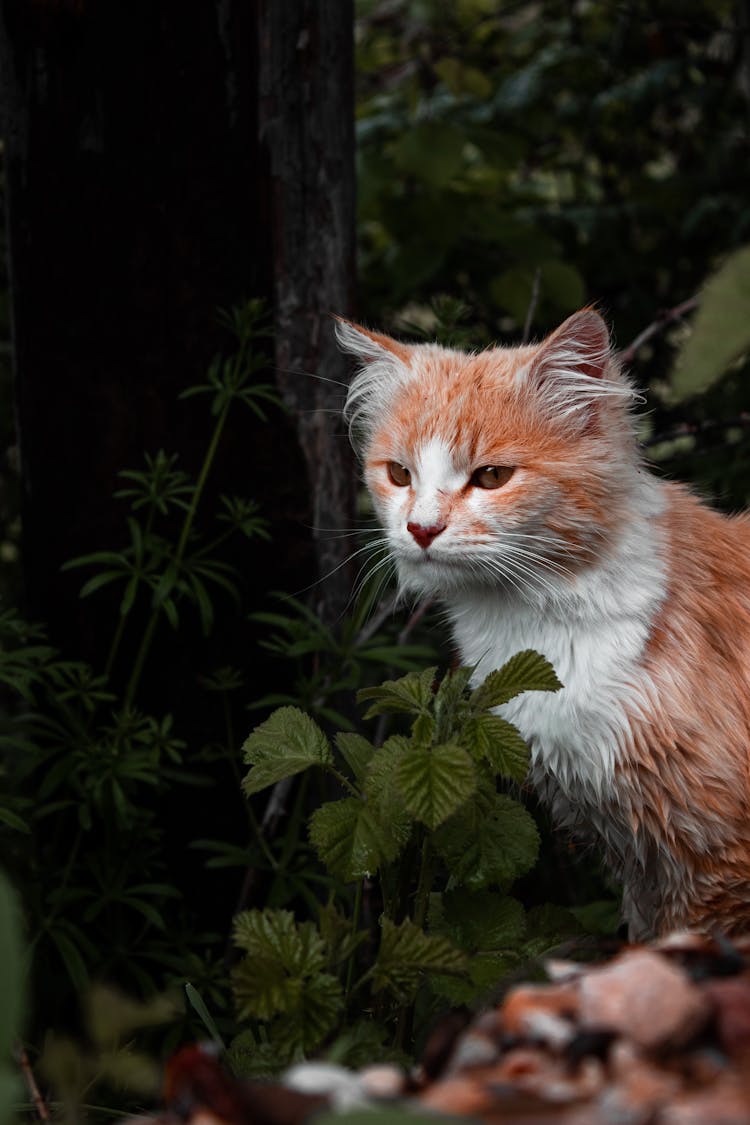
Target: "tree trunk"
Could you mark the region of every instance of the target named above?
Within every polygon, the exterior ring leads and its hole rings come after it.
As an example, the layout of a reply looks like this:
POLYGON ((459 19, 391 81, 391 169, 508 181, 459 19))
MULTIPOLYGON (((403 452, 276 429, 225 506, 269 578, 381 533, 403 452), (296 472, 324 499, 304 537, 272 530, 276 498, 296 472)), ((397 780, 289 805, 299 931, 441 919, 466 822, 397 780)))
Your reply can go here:
MULTIPOLYGON (((82 655, 99 656, 98 613, 82 616, 76 597, 80 574, 60 574, 60 564, 75 554, 122 545, 123 508, 110 500, 121 469, 142 466, 144 451, 179 451, 181 467, 196 469, 210 423, 199 405, 177 403, 181 388, 202 381, 212 354, 228 343, 215 314, 246 296, 270 294, 270 232, 262 214, 257 135, 257 62, 253 8, 243 0, 191 4, 169 0, 0 0, 0 59, 4 89, 7 182, 17 408, 23 479, 24 566, 29 614, 47 621, 55 641, 78 639, 82 655)), ((273 480, 266 472, 255 473, 246 455, 251 431, 260 462, 294 445, 293 433, 265 435, 246 414, 233 460, 237 490, 258 496, 257 484, 273 480)))
POLYGON ((321 619, 332 625, 345 609, 352 589, 352 570, 345 564, 352 551, 351 540, 336 534, 351 528, 355 510, 356 468, 340 415, 349 367, 335 344, 331 314, 349 314, 354 286, 355 238, 353 95, 353 0, 300 0, 291 4, 260 0, 260 137, 268 160, 275 299, 277 378, 296 423, 307 468, 313 508, 313 530, 320 581, 314 600, 321 619))

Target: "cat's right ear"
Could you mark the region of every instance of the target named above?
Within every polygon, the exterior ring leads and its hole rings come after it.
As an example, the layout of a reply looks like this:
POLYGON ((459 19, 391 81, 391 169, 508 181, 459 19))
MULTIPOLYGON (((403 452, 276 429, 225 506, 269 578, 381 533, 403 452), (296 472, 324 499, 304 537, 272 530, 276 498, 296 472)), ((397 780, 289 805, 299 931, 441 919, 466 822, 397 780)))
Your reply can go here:
POLYGON ((338 316, 334 316, 336 323, 335 331, 337 340, 342 350, 353 355, 363 363, 367 364, 393 356, 408 366, 410 361, 410 350, 408 346, 385 335, 371 330, 338 316))
POLYGON ((337 318, 336 335, 341 349, 354 356, 360 365, 350 384, 343 413, 348 422, 352 440, 357 445, 386 413, 394 393, 410 376, 411 348, 385 335, 371 331, 341 318, 337 318))

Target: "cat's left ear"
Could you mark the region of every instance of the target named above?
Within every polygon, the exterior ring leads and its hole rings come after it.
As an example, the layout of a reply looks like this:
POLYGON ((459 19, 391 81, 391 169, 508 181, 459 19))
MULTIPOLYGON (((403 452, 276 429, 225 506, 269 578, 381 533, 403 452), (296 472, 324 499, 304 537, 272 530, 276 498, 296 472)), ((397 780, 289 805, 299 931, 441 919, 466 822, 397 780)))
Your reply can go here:
POLYGON ((632 396, 631 388, 620 378, 613 360, 609 328, 601 316, 594 309, 584 309, 572 315, 540 344, 526 371, 525 381, 538 389, 559 417, 566 418, 584 413, 597 400, 605 396, 632 396))
POLYGON ((531 373, 538 382, 569 374, 579 378, 600 379, 604 377, 610 355, 610 335, 608 327, 602 317, 594 309, 584 309, 572 315, 542 342, 532 364, 531 373))

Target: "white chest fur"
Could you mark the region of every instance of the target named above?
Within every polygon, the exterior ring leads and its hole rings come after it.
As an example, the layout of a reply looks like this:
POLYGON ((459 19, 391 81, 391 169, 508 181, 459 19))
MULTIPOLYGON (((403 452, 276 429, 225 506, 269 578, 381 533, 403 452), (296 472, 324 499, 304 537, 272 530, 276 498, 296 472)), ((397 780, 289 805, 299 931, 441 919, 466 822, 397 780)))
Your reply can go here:
POLYGON ((557 693, 525 693, 506 705, 501 712, 518 727, 531 746, 534 777, 551 776, 563 794, 577 804, 598 803, 611 792, 615 764, 626 743, 628 719, 648 689, 639 667, 656 613, 665 596, 666 583, 662 553, 653 522, 644 518, 635 522, 607 558, 574 581, 553 600, 534 605, 504 591, 483 589, 451 597, 448 608, 463 663, 476 666, 476 680, 480 680, 519 650, 532 648, 548 657, 564 687, 557 693))

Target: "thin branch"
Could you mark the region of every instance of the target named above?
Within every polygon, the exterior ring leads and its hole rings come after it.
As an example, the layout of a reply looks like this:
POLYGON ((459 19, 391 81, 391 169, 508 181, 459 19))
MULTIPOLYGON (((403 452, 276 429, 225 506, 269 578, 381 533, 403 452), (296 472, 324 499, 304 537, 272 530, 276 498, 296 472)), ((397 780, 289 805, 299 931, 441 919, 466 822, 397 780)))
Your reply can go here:
POLYGON ((40 1120, 46 1123, 50 1121, 51 1117, 49 1109, 38 1087, 28 1055, 24 1047, 19 1044, 16 1049, 17 1059, 37 1114, 40 1120))
POLYGON ((698 437, 702 434, 717 430, 745 429, 750 427, 750 412, 742 412, 736 417, 721 420, 710 419, 694 422, 686 422, 680 423, 670 430, 663 433, 653 435, 640 443, 642 448, 648 448, 679 439, 683 437, 698 437))
POLYGON ((531 294, 524 324, 522 339, 522 344, 527 344, 528 342, 538 302, 540 289, 541 268, 537 267, 534 277, 531 294))
POLYGON ((397 642, 400 645, 404 645, 413 630, 432 605, 434 604, 435 598, 429 597, 421 601, 408 619, 398 635, 397 642))
POLYGON ((623 363, 628 364, 632 362, 640 348, 655 335, 662 331, 670 324, 682 318, 685 314, 694 310, 699 305, 699 297, 695 296, 669 309, 661 311, 655 320, 640 332, 634 339, 629 346, 619 353, 619 358, 623 363))
POLYGON ((362 628, 356 637, 355 645, 359 646, 370 640, 373 635, 377 633, 386 620, 393 614, 399 599, 399 595, 397 591, 389 594, 381 600, 370 618, 362 628))

